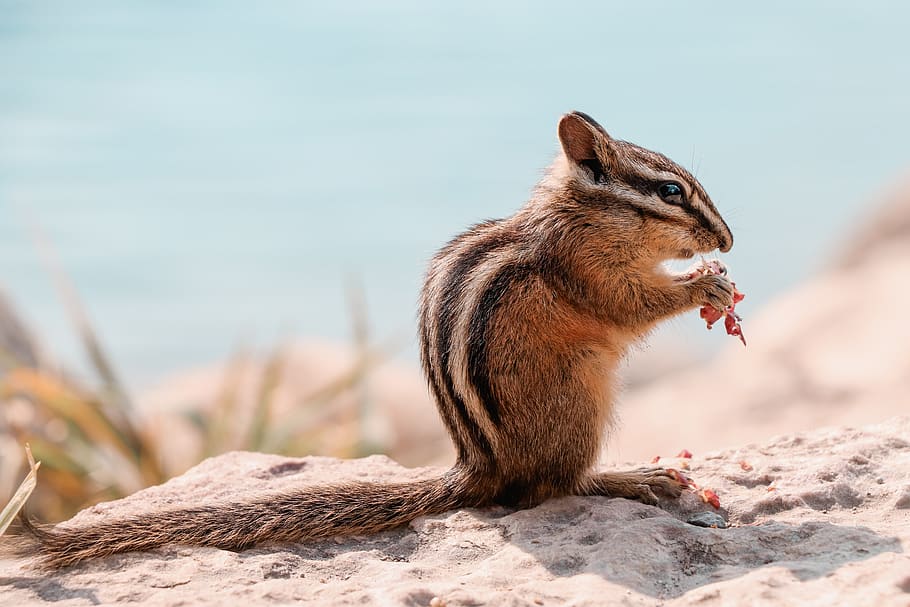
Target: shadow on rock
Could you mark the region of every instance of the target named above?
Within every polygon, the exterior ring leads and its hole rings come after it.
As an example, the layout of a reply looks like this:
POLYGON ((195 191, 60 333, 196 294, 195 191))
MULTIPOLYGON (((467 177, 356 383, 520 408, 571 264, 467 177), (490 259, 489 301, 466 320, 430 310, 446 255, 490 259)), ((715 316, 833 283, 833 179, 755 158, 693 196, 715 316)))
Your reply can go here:
POLYGON ((800 582, 824 576, 849 562, 864 560, 884 552, 903 552, 898 538, 882 536, 865 527, 839 526, 827 522, 809 521, 799 524, 776 522, 723 529, 700 528, 681 521, 656 508, 623 500, 600 500, 588 498, 565 498, 546 503, 532 510, 515 512, 497 521, 509 542, 530 555, 554 575, 565 577, 583 574, 595 574, 640 593, 661 598, 674 598, 700 586, 741 576, 764 566, 773 565, 786 567, 800 582))
POLYGON ((69 588, 59 580, 55 579, 31 577, 5 577, 0 579, 0 588, 7 587, 29 590, 42 600, 48 602, 57 602, 66 600, 81 599, 93 605, 102 604, 97 595, 96 590, 89 588, 69 588))

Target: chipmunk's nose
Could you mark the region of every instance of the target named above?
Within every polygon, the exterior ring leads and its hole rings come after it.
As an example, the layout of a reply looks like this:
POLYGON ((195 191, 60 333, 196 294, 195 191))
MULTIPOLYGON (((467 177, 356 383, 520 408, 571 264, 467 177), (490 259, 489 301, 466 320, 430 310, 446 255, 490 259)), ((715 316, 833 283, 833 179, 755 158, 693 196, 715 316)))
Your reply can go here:
POLYGON ((718 243, 718 247, 720 251, 725 253, 730 251, 733 245, 733 235, 726 223, 722 221, 722 228, 717 232, 718 243))

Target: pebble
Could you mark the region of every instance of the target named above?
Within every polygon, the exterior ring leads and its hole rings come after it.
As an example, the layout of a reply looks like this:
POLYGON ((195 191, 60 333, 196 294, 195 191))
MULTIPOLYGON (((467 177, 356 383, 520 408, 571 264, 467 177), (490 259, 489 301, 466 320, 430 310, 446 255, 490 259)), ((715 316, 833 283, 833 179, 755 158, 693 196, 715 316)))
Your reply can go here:
POLYGON ((703 511, 695 514, 688 518, 687 523, 700 527, 725 529, 727 526, 726 522, 723 517, 716 513, 707 511, 703 511))

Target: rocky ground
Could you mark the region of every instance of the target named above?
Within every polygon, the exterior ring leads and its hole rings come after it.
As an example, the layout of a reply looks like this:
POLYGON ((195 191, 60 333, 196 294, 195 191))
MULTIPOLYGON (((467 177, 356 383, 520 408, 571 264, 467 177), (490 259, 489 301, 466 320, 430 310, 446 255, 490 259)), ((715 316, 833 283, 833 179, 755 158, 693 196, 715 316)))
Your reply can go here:
MULTIPOLYGON (((840 428, 783 436, 758 445, 694 455, 689 470, 696 481, 717 491, 728 528, 703 528, 685 522, 695 510, 715 512, 692 493, 669 511, 621 499, 575 497, 555 500, 530 510, 465 510, 419 519, 406 528, 373 536, 289 546, 263 547, 237 553, 209 548, 170 547, 147 553, 114 556, 48 575, 31 570, 21 561, 0 561, 0 591, 5 605, 82 605, 136 603, 147 605, 264 605, 301 603, 344 605, 705 605, 910 605, 910 416, 859 429, 840 428)), ((345 478, 408 479, 434 474, 435 469, 408 470, 381 456, 349 461, 313 457, 301 459, 237 452, 208 460, 182 476, 119 501, 98 505, 80 513, 72 523, 81 525, 159 507, 206 503, 345 478)), ((667 457, 662 463, 676 467, 682 460, 667 457)))

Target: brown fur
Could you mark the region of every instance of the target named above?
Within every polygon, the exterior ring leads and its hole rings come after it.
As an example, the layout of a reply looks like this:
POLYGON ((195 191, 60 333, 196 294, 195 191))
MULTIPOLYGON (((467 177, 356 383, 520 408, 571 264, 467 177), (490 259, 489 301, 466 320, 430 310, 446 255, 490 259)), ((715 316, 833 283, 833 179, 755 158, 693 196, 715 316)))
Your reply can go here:
POLYGON ((405 524, 418 516, 495 503, 528 507, 553 497, 574 494, 622 497, 657 503, 657 493, 675 498, 682 488, 664 470, 600 473, 592 472, 613 413, 614 371, 630 344, 644 337, 658 322, 706 303, 722 308, 732 303, 732 286, 723 276, 705 276, 683 282, 661 270, 660 261, 733 246, 731 233, 699 183, 688 172, 661 155, 612 138, 588 116, 574 111, 561 119, 558 130, 563 150, 529 202, 511 218, 482 223, 453 239, 432 259, 421 298, 420 329, 422 362, 441 415, 459 454, 455 467, 440 479, 402 484, 354 483, 318 487, 237 503, 176 509, 83 527, 39 527, 23 518, 24 535, 13 539, 13 549, 25 554, 34 551, 46 566, 64 566, 94 557, 176 543, 238 549, 261 543, 290 542, 388 529, 405 524), (682 205, 661 201, 656 188, 671 180, 686 191, 682 205))

